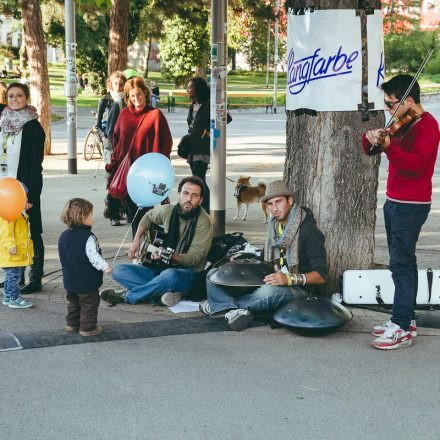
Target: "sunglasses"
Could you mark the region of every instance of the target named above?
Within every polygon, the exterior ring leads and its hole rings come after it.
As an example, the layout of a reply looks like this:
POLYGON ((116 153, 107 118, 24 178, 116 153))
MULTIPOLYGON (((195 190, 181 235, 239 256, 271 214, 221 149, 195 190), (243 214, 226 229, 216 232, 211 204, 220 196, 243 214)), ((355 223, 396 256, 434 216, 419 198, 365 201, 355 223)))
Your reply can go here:
POLYGON ((391 109, 395 106, 394 105, 398 103, 400 101, 390 101, 384 100, 384 104, 385 104, 387 108, 391 109))

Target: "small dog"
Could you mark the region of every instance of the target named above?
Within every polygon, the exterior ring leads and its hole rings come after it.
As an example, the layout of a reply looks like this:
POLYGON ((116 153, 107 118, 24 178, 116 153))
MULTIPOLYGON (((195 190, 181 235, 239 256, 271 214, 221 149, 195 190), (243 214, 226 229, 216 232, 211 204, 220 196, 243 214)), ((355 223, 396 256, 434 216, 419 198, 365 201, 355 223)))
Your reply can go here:
MULTIPOLYGON (((245 211, 244 215, 240 220, 247 220, 248 209, 249 205, 255 203, 259 202, 261 198, 265 195, 266 189, 266 185, 263 181, 259 181, 256 186, 252 186, 250 180, 251 177, 240 176, 236 181, 234 197, 235 196, 237 200, 237 213, 233 220, 239 220, 241 205, 244 204, 245 206, 245 211)), ((261 208, 264 215, 264 219, 263 223, 267 223, 268 219, 267 206, 265 203, 260 202, 261 208)))

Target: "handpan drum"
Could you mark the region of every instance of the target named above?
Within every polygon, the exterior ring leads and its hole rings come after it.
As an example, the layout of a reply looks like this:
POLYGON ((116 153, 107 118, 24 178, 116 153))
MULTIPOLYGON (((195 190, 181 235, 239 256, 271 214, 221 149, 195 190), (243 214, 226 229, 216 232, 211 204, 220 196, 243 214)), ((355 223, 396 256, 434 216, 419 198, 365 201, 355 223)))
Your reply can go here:
POLYGON ((300 333, 312 335, 316 335, 330 332, 341 327, 352 319, 352 315, 349 310, 339 303, 329 298, 321 296, 305 296, 303 297, 297 297, 292 301, 276 311, 273 316, 274 321, 284 326, 292 329, 300 333))
POLYGON ((220 267, 212 269, 208 272, 207 281, 223 287, 226 292, 233 296, 237 297, 245 295, 250 293, 261 285, 265 284, 263 280, 268 275, 275 271, 272 265, 258 260, 254 258, 244 258, 231 261, 221 265, 220 267))

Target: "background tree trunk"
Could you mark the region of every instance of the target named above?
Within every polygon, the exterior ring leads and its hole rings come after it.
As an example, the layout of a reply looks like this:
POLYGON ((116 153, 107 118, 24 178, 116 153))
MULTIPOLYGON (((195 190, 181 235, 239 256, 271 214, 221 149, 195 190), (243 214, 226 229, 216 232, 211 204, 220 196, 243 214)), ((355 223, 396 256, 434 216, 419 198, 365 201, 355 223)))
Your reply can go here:
MULTIPOLYGON (((384 112, 369 112, 370 121, 363 121, 361 117, 369 113, 361 111, 343 112, 318 112, 317 116, 305 115, 295 116, 294 111, 287 111, 287 119, 286 160, 284 172, 284 180, 295 192, 299 203, 313 209, 319 227, 325 236, 329 268, 329 294, 340 291, 339 277, 347 269, 369 269, 374 265, 375 231, 378 181, 379 155, 372 158, 363 155, 361 147, 361 135, 366 129, 384 127, 384 112)), ((357 9, 358 0, 290 0, 290 7, 301 8, 313 6, 317 9, 357 9)), ((366 31, 362 31, 363 85, 367 80, 366 31)), ((371 7, 380 8, 380 0, 370 0, 371 7)), ((361 12, 361 24, 366 27, 365 11, 361 12)), ((366 109, 367 96, 363 94, 363 103, 366 109)))
POLYGON ((112 6, 110 10, 110 20, 109 43, 108 75, 117 70, 121 71, 126 70, 128 58, 128 28, 129 6, 129 0, 112 0, 112 6))
POLYGON ((144 78, 146 78, 147 80, 149 73, 149 63, 151 52, 152 42, 152 38, 153 37, 149 36, 148 43, 148 51, 147 56, 145 69, 144 74, 144 78))
POLYGON ((42 18, 38 0, 22 0, 20 3, 22 15, 23 31, 23 36, 27 51, 30 78, 31 102, 37 109, 39 116, 39 120, 46 134, 45 150, 45 154, 51 154, 51 121, 50 92, 47 59, 47 48, 42 26, 42 18))

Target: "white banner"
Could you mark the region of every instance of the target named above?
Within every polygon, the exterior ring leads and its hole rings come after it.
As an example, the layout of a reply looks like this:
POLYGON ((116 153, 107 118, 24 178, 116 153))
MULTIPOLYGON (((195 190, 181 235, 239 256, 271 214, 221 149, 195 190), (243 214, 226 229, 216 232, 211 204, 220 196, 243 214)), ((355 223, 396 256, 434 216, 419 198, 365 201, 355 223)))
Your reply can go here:
POLYGON ((367 28, 368 50, 368 102, 375 105, 371 110, 384 110, 384 97, 383 92, 379 87, 384 80, 385 68, 384 60, 383 27, 382 11, 376 9, 373 14, 367 16, 367 28))
POLYGON ((361 45, 360 18, 355 14, 355 10, 318 10, 314 12, 307 12, 303 15, 288 14, 288 33, 287 44, 288 64, 286 98, 286 110, 292 110, 306 108, 318 111, 356 111, 361 101, 361 76, 362 68, 361 45))

